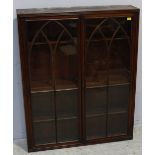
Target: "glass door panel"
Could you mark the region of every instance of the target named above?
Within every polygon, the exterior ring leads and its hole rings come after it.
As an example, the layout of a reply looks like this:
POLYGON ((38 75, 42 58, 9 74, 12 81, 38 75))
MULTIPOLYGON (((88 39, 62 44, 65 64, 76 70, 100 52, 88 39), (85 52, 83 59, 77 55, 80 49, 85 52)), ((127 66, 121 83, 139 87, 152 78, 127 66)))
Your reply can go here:
POLYGON ((29 21, 26 23, 27 39, 28 57, 30 81, 31 96, 32 114, 33 121, 34 141, 37 144, 62 142, 75 140, 79 140, 79 99, 78 99, 80 94, 79 89, 80 85, 79 60, 79 54, 77 49, 78 45, 78 20, 63 20, 59 21, 55 20, 50 20, 48 21, 29 21))
POLYGON ((86 41, 85 64, 85 68, 86 76, 85 85, 86 115, 86 123, 87 121, 86 130, 86 134, 88 139, 101 138, 107 136, 118 135, 127 133, 128 111, 129 98, 130 84, 130 43, 131 25, 132 21, 128 21, 126 17, 121 17, 117 18, 111 18, 91 19, 87 19, 86 24, 86 41), (99 122, 105 127, 100 131, 96 131, 99 129, 90 130, 90 126, 93 126, 94 122, 94 118, 96 123, 99 122), (90 120, 90 113, 92 113, 92 117, 90 120), (101 133, 98 135, 96 134, 101 133))

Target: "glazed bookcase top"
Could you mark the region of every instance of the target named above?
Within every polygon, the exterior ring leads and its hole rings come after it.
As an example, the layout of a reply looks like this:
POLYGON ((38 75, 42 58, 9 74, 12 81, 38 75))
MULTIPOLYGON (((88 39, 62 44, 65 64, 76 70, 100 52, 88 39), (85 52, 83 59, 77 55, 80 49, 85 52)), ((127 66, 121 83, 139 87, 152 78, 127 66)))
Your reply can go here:
POLYGON ((17 14, 19 15, 26 14, 24 15, 29 14, 48 14, 55 13, 53 14, 58 13, 68 13, 79 12, 83 12, 102 11, 102 12, 105 11, 120 11, 125 10, 136 11, 139 9, 131 5, 112 5, 110 6, 93 6, 85 7, 87 6, 83 7, 84 6, 80 7, 68 7, 52 8, 38 8, 22 9, 17 9, 17 14))

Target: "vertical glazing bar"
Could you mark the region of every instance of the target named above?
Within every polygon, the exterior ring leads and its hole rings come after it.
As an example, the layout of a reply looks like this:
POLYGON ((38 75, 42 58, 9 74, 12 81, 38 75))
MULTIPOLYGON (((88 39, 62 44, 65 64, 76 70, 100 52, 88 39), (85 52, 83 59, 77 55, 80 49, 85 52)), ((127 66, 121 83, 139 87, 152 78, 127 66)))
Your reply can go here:
POLYGON ((81 69, 82 67, 82 63, 81 58, 82 58, 81 43, 81 23, 79 19, 77 23, 78 24, 77 27, 78 29, 77 34, 78 32, 77 37, 78 37, 77 41, 78 39, 77 45, 79 46, 77 46, 78 62, 78 86, 79 84, 78 88, 79 86, 78 90, 78 94, 79 98, 78 97, 79 108, 78 106, 79 110, 78 108, 79 112, 79 120, 78 118, 79 122, 79 129, 80 141, 82 141, 83 133, 82 117, 82 86, 81 88, 82 84, 82 73, 81 69))
POLYGON ((86 118, 85 103, 85 92, 86 90, 85 81, 86 83, 85 79, 86 81, 85 76, 85 66, 86 68, 85 59, 85 53, 86 55, 85 48, 85 38, 86 40, 85 35, 85 21, 83 17, 84 16, 80 16, 80 20, 81 18, 80 23, 80 45, 81 61, 81 78, 82 76, 81 85, 82 86, 81 93, 81 110, 82 126, 82 142, 85 143, 86 139, 86 118))
POLYGON ((52 82, 54 93, 54 104, 55 118, 55 126, 56 138, 56 142, 57 144, 58 140, 57 136, 58 138, 57 133, 57 112, 56 99, 56 82, 55 77, 56 79, 55 74, 55 51, 53 51, 52 58, 52 73, 53 77, 52 75, 53 79, 52 77, 52 82))

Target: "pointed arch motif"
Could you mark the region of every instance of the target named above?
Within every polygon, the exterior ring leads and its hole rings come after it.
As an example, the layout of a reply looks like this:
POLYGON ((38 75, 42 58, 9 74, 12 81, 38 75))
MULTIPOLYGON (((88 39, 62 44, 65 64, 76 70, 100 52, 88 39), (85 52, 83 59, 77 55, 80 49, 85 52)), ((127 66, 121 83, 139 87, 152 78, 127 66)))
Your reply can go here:
MULTIPOLYGON (((46 21, 35 33, 30 44, 28 52, 28 56, 29 70, 31 73, 31 61, 30 63, 31 59, 32 49, 35 44, 36 41, 39 35, 41 34, 44 39, 45 39, 45 43, 49 48, 50 61, 49 59, 50 66, 52 69, 52 73, 50 73, 49 77, 51 82, 55 89, 55 71, 54 67, 55 63, 55 59, 52 57, 55 57, 56 52, 59 46, 60 41, 64 34, 65 33, 70 41, 72 43, 76 46, 77 46, 75 41, 72 35, 68 29, 65 25, 66 24, 64 24, 59 21, 53 20, 49 20, 51 21, 46 21), (44 30, 50 23, 53 23, 57 25, 55 26, 59 26, 62 30, 59 33, 55 40, 54 39, 55 44, 51 43, 52 42, 45 33, 44 30)), ((30 75, 31 77, 31 74, 30 75)))
POLYGON ((130 48, 131 41, 130 43, 130 39, 126 31, 121 24, 122 23, 119 23, 116 19, 112 18, 106 18, 103 20, 95 27, 88 40, 87 47, 88 48, 90 44, 91 39, 92 39, 96 32, 99 32, 101 35, 106 44, 107 49, 111 49, 110 48, 115 37, 118 31, 121 29, 121 30, 124 34, 128 41, 129 46, 130 48), (110 42, 109 46, 106 40, 106 38, 104 34, 101 29, 102 29, 102 25, 106 22, 108 22, 106 21, 110 20, 117 24, 117 26, 118 26, 114 32, 110 41, 110 42))
MULTIPOLYGON (((62 30, 58 36, 57 38, 60 42, 60 40, 63 35, 65 31, 67 35, 68 33, 68 35, 72 41, 74 45, 75 44, 76 46, 76 44, 72 35, 69 31, 61 22, 57 21, 47 21, 46 23, 41 26, 41 27, 36 33, 33 38, 30 46, 29 51, 31 51, 34 44, 36 40, 40 33, 43 33, 43 29, 49 24, 52 22, 57 24, 58 25, 62 28, 62 30)), ((49 39, 48 41, 48 38, 44 32, 44 35, 43 35, 45 39, 48 44, 49 45, 47 46, 51 46, 49 39)), ((54 53, 55 51, 56 50, 57 50, 55 47, 54 53)), ((56 41, 57 43, 59 42, 57 41, 56 41)), ((51 49, 51 47, 50 47, 50 51, 51 49)))

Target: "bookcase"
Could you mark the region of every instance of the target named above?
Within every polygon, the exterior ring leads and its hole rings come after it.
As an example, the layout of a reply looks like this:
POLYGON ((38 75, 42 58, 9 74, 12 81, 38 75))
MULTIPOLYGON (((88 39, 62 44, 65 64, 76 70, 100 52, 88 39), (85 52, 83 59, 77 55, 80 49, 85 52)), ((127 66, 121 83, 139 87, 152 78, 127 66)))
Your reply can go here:
POLYGON ((19 35, 20 52, 24 102, 27 133, 28 151, 34 151, 92 144, 122 140, 132 139, 133 135, 133 126, 135 101, 136 79, 138 40, 139 9, 133 6, 100 6, 96 7, 83 7, 61 8, 25 9, 18 9, 17 12, 19 35))

